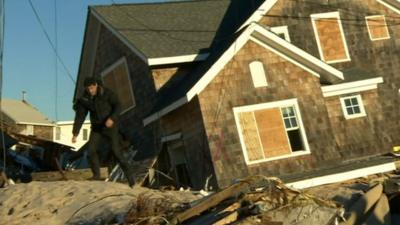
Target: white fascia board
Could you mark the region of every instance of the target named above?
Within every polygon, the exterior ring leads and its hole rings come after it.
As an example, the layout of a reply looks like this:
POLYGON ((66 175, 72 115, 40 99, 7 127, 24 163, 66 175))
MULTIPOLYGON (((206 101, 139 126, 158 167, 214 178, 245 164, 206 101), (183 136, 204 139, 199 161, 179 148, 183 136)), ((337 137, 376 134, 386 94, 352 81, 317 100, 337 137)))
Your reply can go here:
POLYGON ((142 60, 147 64, 148 64, 148 61, 146 56, 139 50, 135 47, 124 37, 117 31, 106 21, 93 9, 90 10, 90 11, 93 16, 101 23, 111 32, 121 41, 131 50, 142 60))
POLYGON ((379 78, 375 78, 364 80, 352 82, 341 84, 325 86, 321 87, 322 91, 324 97, 328 97, 340 95, 345 94, 353 93, 377 89, 377 84, 382 83, 383 83, 383 78, 381 77, 377 77, 379 78))
POLYGON ((170 112, 189 102, 186 96, 184 96, 176 101, 170 105, 155 113, 143 119, 143 123, 145 127, 146 126, 151 123, 159 119, 170 112))
POLYGON ((287 182, 286 186, 298 189, 303 189, 322 185, 327 184, 335 183, 366 176, 375 174, 388 172, 396 170, 396 166, 394 162, 384 164, 363 168, 349 171, 345 172, 328 175, 299 181, 288 183, 287 182))
POLYGON ((19 122, 15 124, 22 125, 27 125, 42 126, 48 126, 52 127, 56 126, 56 124, 44 123, 37 123, 29 122, 25 122, 21 121, 23 122, 19 122))
POLYGON ((395 7, 390 4, 386 2, 384 1, 386 0, 377 0, 377 2, 385 6, 395 12, 399 14, 400 14, 400 9, 395 7))
POLYGON ((276 4, 278 0, 266 0, 246 21, 237 31, 242 29, 244 27, 254 22, 259 22, 264 15, 276 4))
POLYGON ((190 62, 199 61, 204 61, 209 55, 209 53, 205 53, 201 54, 197 54, 187 55, 168 57, 154 58, 149 58, 148 60, 148 64, 149 66, 162 65, 180 63, 190 62))
POLYGON ((249 39, 251 34, 254 30, 256 24, 252 24, 243 31, 243 32, 237 39, 223 54, 211 67, 195 85, 190 89, 186 95, 189 102, 193 97, 201 92, 214 78, 224 67, 233 57, 246 43, 249 39))
MULTIPOLYGON (((68 121, 60 121, 56 122, 56 125, 70 125, 74 124, 74 121, 72 120, 68 121)), ((86 120, 82 123, 85 124, 89 124, 90 122, 90 120, 86 120)))
POLYGON ((277 35, 270 31, 258 25, 255 28, 255 30, 269 39, 282 46, 294 53, 300 56, 306 60, 321 68, 325 70, 331 74, 343 80, 344 80, 344 77, 342 72, 320 60, 294 45, 279 37, 277 35))

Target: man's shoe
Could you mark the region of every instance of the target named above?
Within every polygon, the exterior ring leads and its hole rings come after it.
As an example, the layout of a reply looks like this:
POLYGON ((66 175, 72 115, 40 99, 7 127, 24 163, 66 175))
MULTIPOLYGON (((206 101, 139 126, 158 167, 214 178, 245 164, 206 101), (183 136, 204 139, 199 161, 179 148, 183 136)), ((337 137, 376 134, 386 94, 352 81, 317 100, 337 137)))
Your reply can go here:
POLYGON ((98 176, 92 176, 92 177, 87 180, 96 181, 100 181, 105 180, 98 176))

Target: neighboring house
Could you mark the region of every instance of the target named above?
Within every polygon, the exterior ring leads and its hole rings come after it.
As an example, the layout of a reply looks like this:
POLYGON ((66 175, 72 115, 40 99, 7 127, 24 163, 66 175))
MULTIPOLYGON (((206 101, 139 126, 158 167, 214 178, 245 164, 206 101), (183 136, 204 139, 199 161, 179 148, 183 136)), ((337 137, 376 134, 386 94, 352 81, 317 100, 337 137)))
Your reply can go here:
POLYGON ((388 152, 394 146, 400 145, 400 77, 399 70, 400 28, 397 24, 400 12, 394 0, 303 1, 271 0, 213 0, 142 4, 129 4, 89 7, 88 17, 75 94, 75 98, 81 95, 83 79, 88 76, 97 76, 103 80, 104 85, 116 91, 122 102, 121 129, 133 143, 137 152, 135 159, 139 173, 155 164, 156 169, 174 178, 178 185, 202 188, 210 176, 212 185, 224 187, 235 179, 256 174, 271 176, 288 176, 337 166, 388 152))
POLYGON ((60 121, 56 123, 56 127, 54 129, 54 140, 52 141, 59 143, 73 147, 74 147, 75 150, 78 150, 88 141, 90 133, 90 121, 86 120, 83 124, 79 134, 77 138, 77 142, 74 144, 71 142, 72 138, 72 130, 74 121, 60 121))
POLYGON ((2 98, 1 103, 4 123, 6 124, 8 131, 25 135, 29 135, 48 140, 53 140, 53 130, 55 126, 55 123, 49 119, 37 109, 25 100, 3 99, 2 98))

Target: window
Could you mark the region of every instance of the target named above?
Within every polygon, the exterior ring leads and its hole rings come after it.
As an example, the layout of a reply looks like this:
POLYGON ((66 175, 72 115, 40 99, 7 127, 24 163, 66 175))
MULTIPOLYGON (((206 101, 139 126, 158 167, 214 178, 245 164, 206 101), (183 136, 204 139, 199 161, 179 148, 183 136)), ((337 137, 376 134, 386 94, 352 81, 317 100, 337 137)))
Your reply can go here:
POLYGON ((279 36, 283 39, 284 39, 289 42, 291 42, 288 30, 288 27, 286 26, 279 26, 277 27, 271 27, 271 31, 279 36))
POLYGON ((56 127, 56 131, 55 138, 56 140, 60 140, 61 138, 61 128, 60 127, 56 127))
POLYGON ((135 106, 135 102, 130 76, 128 69, 127 63, 125 58, 122 58, 102 72, 102 77, 105 87, 109 88, 114 91, 117 95, 121 104, 122 110, 121 114, 129 110, 135 106))
POLYGON ((312 14, 311 18, 314 30, 321 59, 328 63, 336 63, 341 62, 350 61, 350 58, 344 34, 342 25, 340 19, 339 12, 330 12, 332 13, 312 14))
POLYGON ((309 154, 309 148, 298 108, 297 99, 290 99, 283 101, 238 107, 234 107, 235 118, 241 143, 245 158, 247 164, 252 164, 305 154, 309 154))
POLYGON ((255 88, 260 87, 264 87, 268 85, 265 72, 264 69, 263 63, 259 61, 254 61, 249 64, 249 65, 251 76, 252 76, 253 84, 255 88))
POLYGON ((365 17, 368 30, 370 39, 373 41, 387 39, 391 38, 390 37, 388 29, 384 15, 376 15, 374 16, 369 16, 365 17))
POLYGON ((88 140, 88 129, 83 129, 83 139, 84 141, 88 140))
POLYGON ((26 125, 25 129, 22 131, 22 134, 27 135, 34 135, 34 126, 32 125, 26 125))
POLYGON ((355 95, 357 96, 352 96, 340 98, 341 103, 343 112, 346 119, 350 119, 360 117, 366 116, 365 110, 363 105, 362 100, 360 95, 355 95))

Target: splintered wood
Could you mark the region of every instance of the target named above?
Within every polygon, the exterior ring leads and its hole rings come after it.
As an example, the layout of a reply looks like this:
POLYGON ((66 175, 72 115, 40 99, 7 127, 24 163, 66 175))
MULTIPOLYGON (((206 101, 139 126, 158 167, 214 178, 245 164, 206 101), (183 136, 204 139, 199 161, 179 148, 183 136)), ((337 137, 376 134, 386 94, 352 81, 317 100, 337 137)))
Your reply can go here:
MULTIPOLYGON (((316 216, 323 222, 317 224, 330 224, 329 222, 334 221, 343 209, 335 202, 319 199, 315 197, 287 187, 278 179, 274 178, 268 178, 261 176, 255 176, 246 179, 234 184, 229 187, 211 195, 194 202, 177 204, 173 199, 158 199, 153 196, 141 196, 133 206, 128 216, 126 224, 143 225, 167 224, 176 225, 180 224, 191 225, 214 225, 241 224, 264 224, 279 225, 287 224, 283 222, 284 217, 294 218, 300 214, 304 217, 308 217, 312 218, 316 216), (287 215, 284 213, 290 213, 287 209, 294 209, 297 215, 287 215), (314 213, 308 214, 302 212, 303 207, 314 213)), ((315 220, 309 219, 310 224, 315 224, 315 220)))

